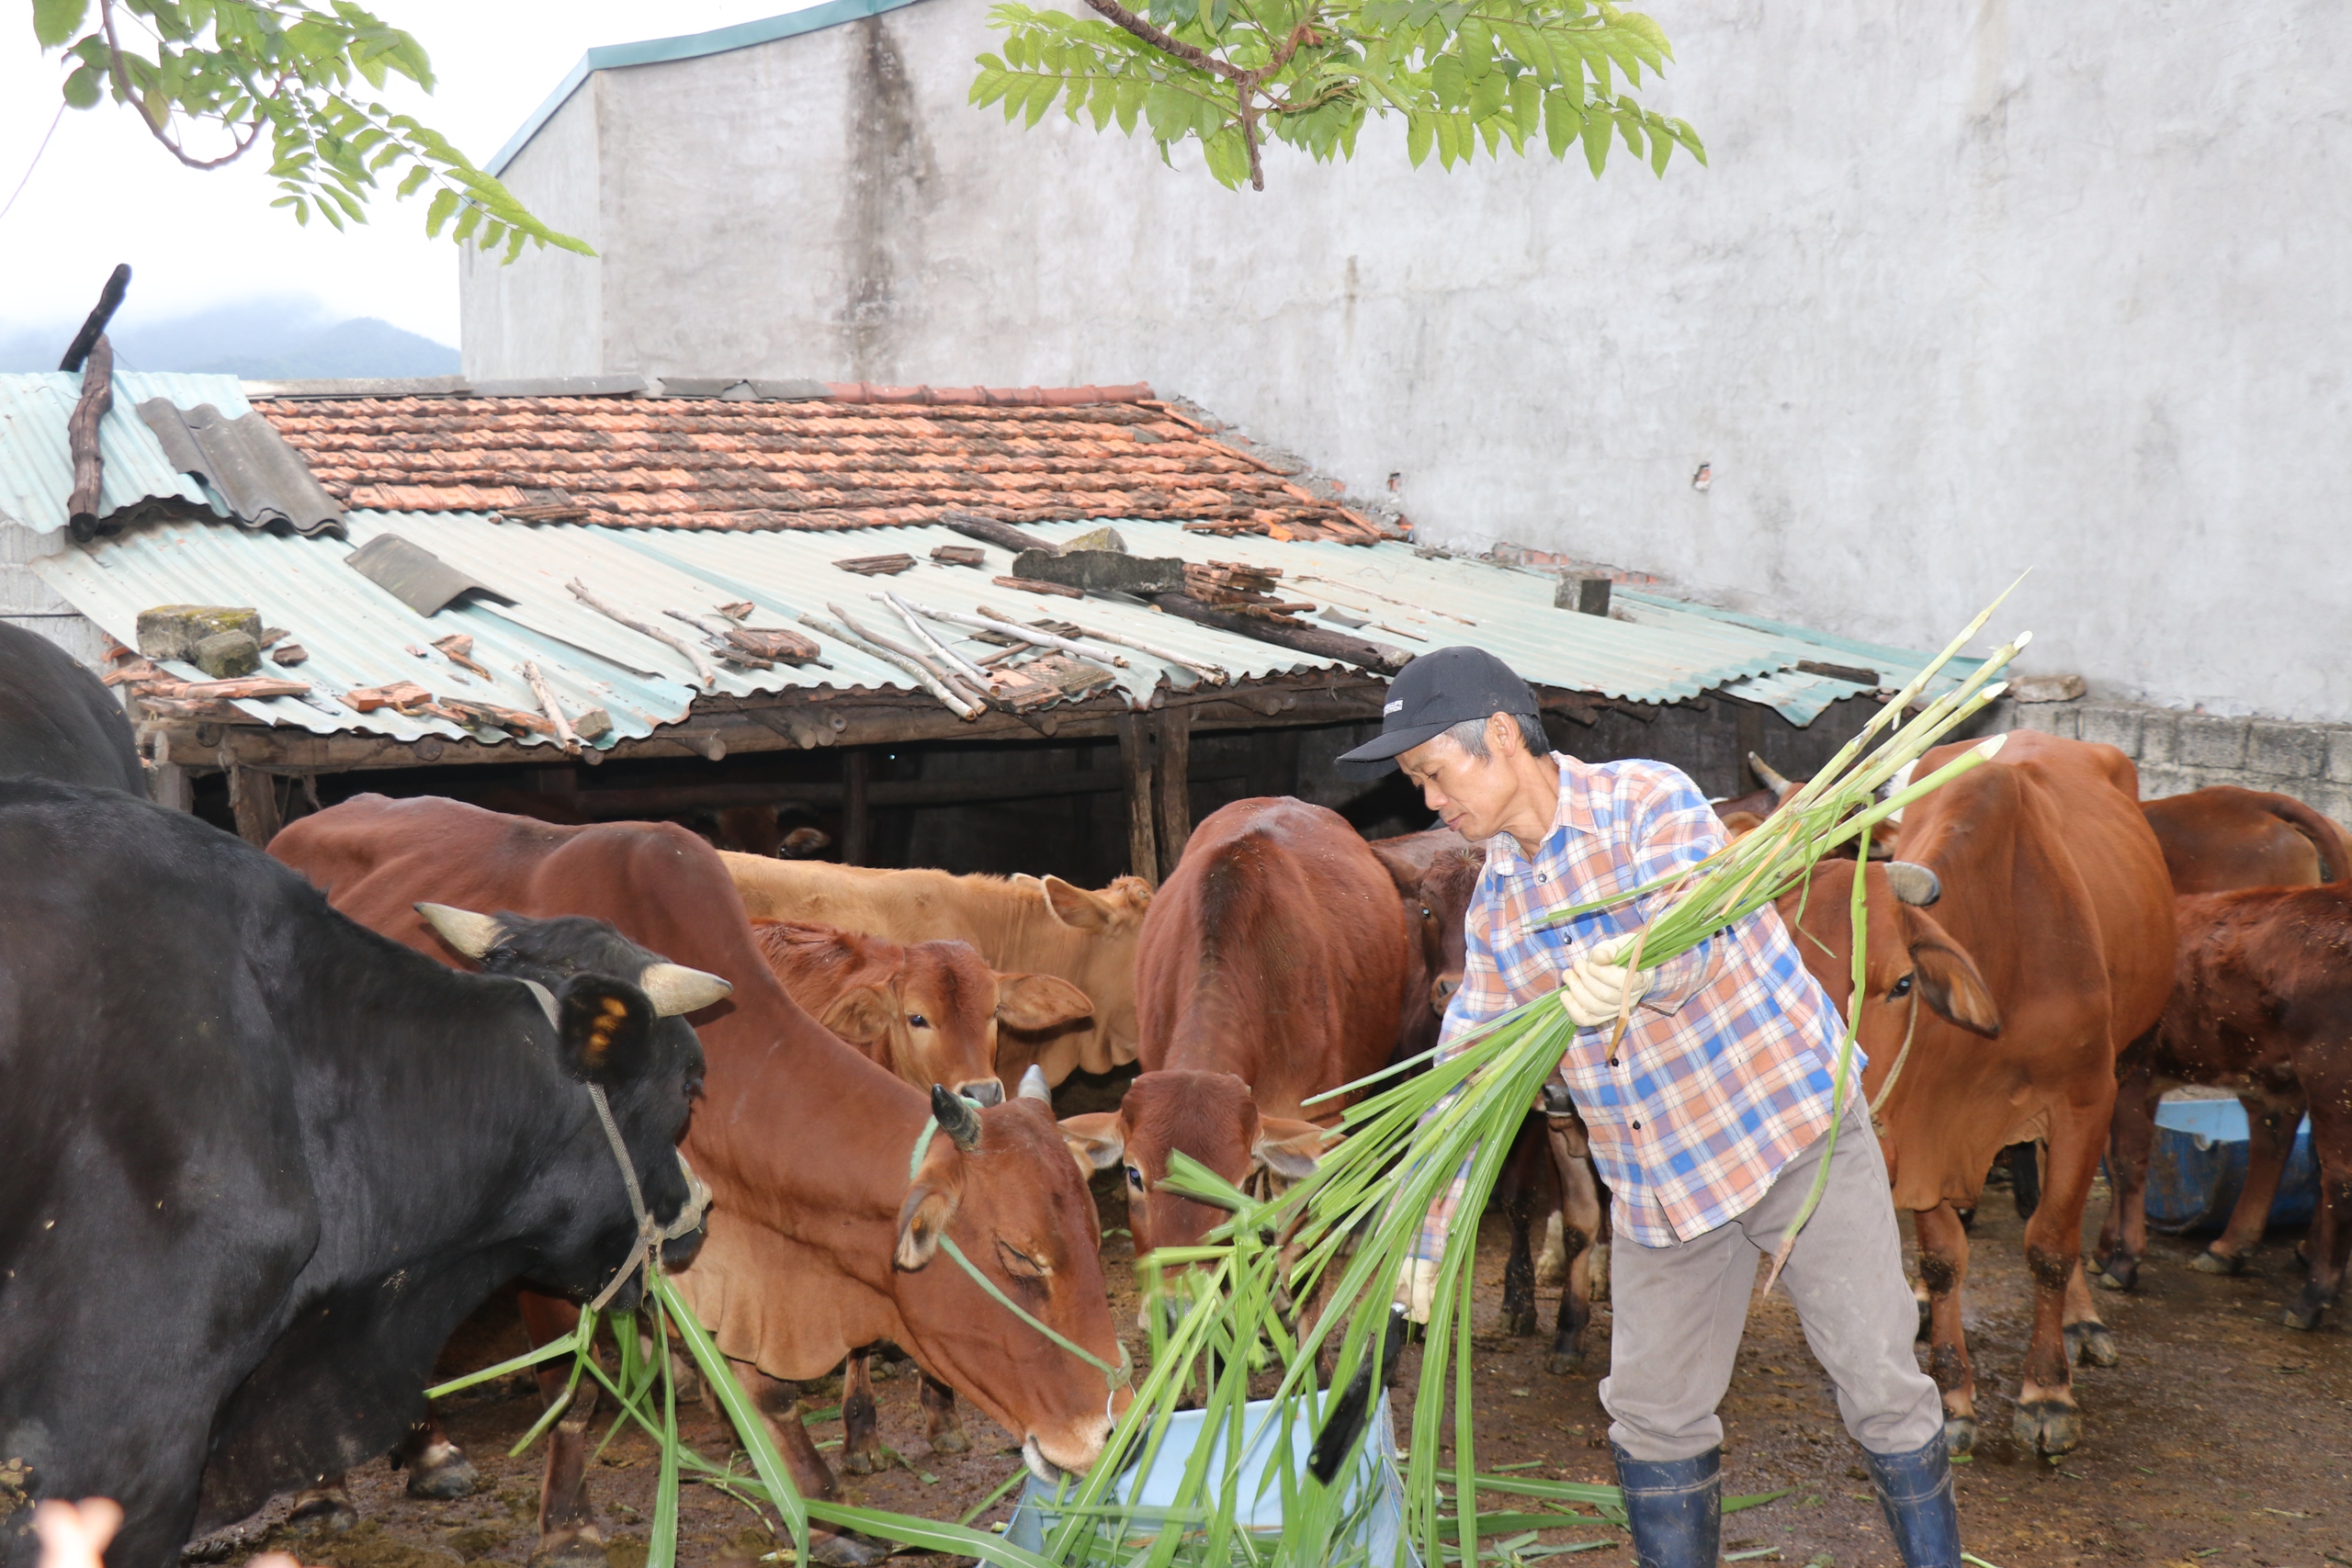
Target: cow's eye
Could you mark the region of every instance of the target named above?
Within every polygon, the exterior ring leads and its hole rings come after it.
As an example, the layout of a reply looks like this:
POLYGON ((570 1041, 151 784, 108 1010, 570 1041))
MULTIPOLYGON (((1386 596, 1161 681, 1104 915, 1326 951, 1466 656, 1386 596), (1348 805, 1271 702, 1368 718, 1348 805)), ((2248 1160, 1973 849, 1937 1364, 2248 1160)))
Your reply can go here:
POLYGON ((1034 1279, 1042 1278, 1048 1270, 1035 1259, 1001 1238, 998 1243, 1001 1259, 1009 1273, 1020 1278, 1034 1279))
POLYGON ((1128 1186, 1139 1193, 1145 1190, 1145 1179, 1139 1168, 1132 1164, 1128 1164, 1125 1167, 1128 1186))
POLYGON ((918 1029, 926 1029, 932 1027, 926 1015, 919 1013, 911 1013, 907 1016, 907 1021, 910 1027, 918 1029))
POLYGON ((1888 995, 1890 1000, 1904 998, 1911 992, 1914 983, 1914 976, 1906 974, 1891 987, 1888 995))

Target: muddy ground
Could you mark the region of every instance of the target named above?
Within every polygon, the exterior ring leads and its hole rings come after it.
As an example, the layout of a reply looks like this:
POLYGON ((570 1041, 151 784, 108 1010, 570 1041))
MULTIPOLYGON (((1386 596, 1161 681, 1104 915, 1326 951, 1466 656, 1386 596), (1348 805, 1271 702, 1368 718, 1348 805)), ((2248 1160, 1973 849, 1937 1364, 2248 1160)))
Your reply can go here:
MULTIPOLYGON (((1974 1234, 1967 1320, 1980 1379, 1981 1446, 1957 1474, 1964 1539, 1974 1556, 1997 1568, 2116 1563, 2312 1568, 2352 1564, 2352 1338, 2339 1324, 2301 1334, 2277 1321, 2294 1282, 2293 1233, 2273 1233, 2249 1275, 2224 1280, 2190 1269, 2194 1243, 2156 1237, 2139 1292, 2098 1298, 2122 1353, 2120 1366, 2075 1371, 2086 1433, 2081 1449, 2054 1464, 2017 1450, 2007 1437, 2007 1410, 2030 1321, 2017 1218, 2006 1194, 1989 1193, 1974 1234)), ((1734 1493, 1792 1489, 1785 1500, 1725 1519, 1725 1553, 1823 1568, 1895 1564, 1860 1465, 1784 1296, 1758 1302, 1726 1404, 1726 1483, 1734 1493)), ((454 1402, 448 1426, 485 1476, 475 1497, 440 1504, 408 1500, 401 1475, 375 1463, 351 1478, 362 1523, 342 1537, 270 1530, 267 1541, 334 1568, 456 1568, 477 1562, 524 1564, 533 1545, 539 1456, 504 1457, 537 1411, 520 1381, 454 1402)), ((1530 1474, 1580 1481, 1612 1480, 1595 1385, 1607 1359, 1608 1312, 1599 1312, 1586 1372, 1557 1378, 1544 1371, 1547 1338, 1511 1339, 1496 1333, 1506 1232, 1490 1218, 1482 1237, 1477 1385, 1481 1469, 1532 1464, 1530 1474)), ((883 1439, 902 1460, 886 1473, 843 1480, 848 1501, 951 1519, 979 1502, 1020 1465, 1012 1439, 966 1404, 971 1452, 935 1455, 923 1439, 915 1378, 904 1372, 877 1385, 883 1439)), ((647 1443, 625 1436, 591 1469, 591 1488, 606 1523, 610 1568, 640 1568, 655 1478, 647 1443)), ((685 1490, 681 1561, 690 1568, 755 1560, 776 1550, 743 1508, 700 1487, 685 1490)), ((524 1347, 511 1306, 494 1303, 452 1344, 452 1364, 487 1365, 524 1347)), ((1566 1562, 1631 1562, 1621 1534, 1598 1520, 1541 1538, 1611 1543, 1566 1562)), ((1135 1322, 1124 1235, 1113 1235, 1104 1250, 1120 1323, 1135 1322)), ((714 1459, 729 1446, 722 1425, 693 1407, 683 1413, 686 1437, 714 1459)), ((1106 1225, 1123 1223, 1119 1198, 1102 1187, 1106 1225)), ((839 1420, 812 1423, 817 1438, 839 1441, 839 1420)), ((1545 1292, 1542 1312, 1548 1325, 1557 1297, 1545 1292)), ((994 1523, 1010 1512, 1001 1503, 980 1517, 994 1523)), ((811 1406, 835 1402, 812 1387, 811 1406)))

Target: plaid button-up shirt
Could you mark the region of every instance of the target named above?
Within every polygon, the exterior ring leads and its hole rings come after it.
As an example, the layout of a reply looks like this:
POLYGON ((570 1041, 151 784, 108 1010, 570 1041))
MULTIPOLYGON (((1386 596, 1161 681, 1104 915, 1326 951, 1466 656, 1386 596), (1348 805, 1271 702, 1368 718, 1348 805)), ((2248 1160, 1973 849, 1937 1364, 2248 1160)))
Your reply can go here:
MULTIPOLYGON (((1649 1247, 1711 1231, 1756 1204, 1785 1165, 1828 1129, 1841 1021, 1831 1000, 1807 972, 1778 912, 1770 905, 1656 970, 1650 989, 1636 1005, 1613 1060, 1609 1028, 1578 1030, 1559 1068, 1590 1134, 1591 1156, 1612 1192, 1616 1232, 1649 1247)), ((1589 765, 1555 752, 1561 781, 1554 824, 1531 863, 1508 833, 1493 838, 1466 918, 1466 966, 1440 1032, 1442 1055, 1511 1008, 1552 991, 1586 948, 1645 924, 1666 906, 1658 894, 1549 927, 1531 923, 1544 913, 1655 881, 1723 847, 1720 822, 1689 777, 1663 762, 1634 761, 1589 765)), ((1461 1178, 1431 1211, 1416 1254, 1435 1261, 1464 1184, 1461 1178)), ((1858 1050, 1848 1094, 1861 1081, 1858 1050)))

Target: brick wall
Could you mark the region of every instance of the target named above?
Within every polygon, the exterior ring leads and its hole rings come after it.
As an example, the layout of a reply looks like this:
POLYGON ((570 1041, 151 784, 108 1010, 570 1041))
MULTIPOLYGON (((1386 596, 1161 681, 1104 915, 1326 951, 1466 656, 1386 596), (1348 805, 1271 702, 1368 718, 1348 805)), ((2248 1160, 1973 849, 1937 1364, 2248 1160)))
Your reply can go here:
POLYGON ((2257 717, 2230 717, 2126 703, 2086 699, 2069 703, 2025 705, 1999 703, 1984 727, 1986 731, 2027 728, 2117 746, 2133 758, 2139 769, 2143 798, 2158 798, 2216 784, 2232 784, 2290 795, 2341 821, 2352 821, 2352 726, 2291 723, 2257 717))

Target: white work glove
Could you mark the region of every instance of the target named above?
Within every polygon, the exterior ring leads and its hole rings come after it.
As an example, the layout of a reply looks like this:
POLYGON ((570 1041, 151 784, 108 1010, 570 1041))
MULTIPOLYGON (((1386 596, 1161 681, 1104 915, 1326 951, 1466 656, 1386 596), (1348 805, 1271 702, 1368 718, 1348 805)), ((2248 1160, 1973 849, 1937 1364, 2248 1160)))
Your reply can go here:
POLYGON ((1598 942, 1577 960, 1561 982, 1560 992, 1566 1015, 1579 1027, 1589 1029, 1610 1025, 1646 994, 1654 979, 1654 970, 1633 970, 1614 961, 1615 955, 1631 944, 1632 936, 1621 936, 1598 942))
POLYGON ((1406 1306, 1410 1322, 1421 1325, 1428 1324, 1438 1279, 1438 1264, 1430 1260, 1408 1257, 1402 1265, 1394 1300, 1406 1306))

